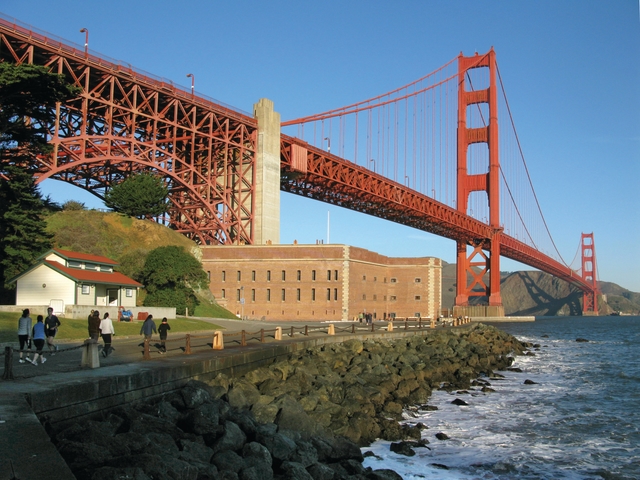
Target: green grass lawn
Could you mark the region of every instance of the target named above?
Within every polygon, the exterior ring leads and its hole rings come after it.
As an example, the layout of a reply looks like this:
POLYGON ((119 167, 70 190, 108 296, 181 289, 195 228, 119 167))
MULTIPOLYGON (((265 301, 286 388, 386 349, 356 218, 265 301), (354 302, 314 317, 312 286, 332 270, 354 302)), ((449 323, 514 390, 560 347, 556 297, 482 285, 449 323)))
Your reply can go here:
MULTIPOLYGON (((69 319, 60 317, 61 324, 56 339, 67 340, 82 340, 88 338, 87 323, 87 319, 69 319)), ((168 320, 171 327, 171 334, 197 331, 216 330, 223 329, 220 326, 200 320, 180 318, 168 320)), ((17 342, 17 326, 20 313, 0 312, 0 343, 11 342, 17 342)), ((135 336, 139 335, 143 321, 135 321, 133 322, 114 322, 114 329, 117 336, 135 336)), ((157 327, 160 323, 158 320, 154 319, 157 327)), ((35 314, 31 318, 35 323, 35 314)))
POLYGON ((212 304, 203 301, 195 308, 195 312, 193 312, 193 316, 200 317, 214 318, 233 319, 235 320, 239 318, 231 312, 223 308, 216 304, 212 304))

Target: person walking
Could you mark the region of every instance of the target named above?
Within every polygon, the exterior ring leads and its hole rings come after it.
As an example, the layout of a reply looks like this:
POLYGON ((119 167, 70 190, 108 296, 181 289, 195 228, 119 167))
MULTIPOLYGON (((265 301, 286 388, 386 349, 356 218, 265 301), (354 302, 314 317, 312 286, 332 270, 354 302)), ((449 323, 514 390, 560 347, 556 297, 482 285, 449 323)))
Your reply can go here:
POLYGON ((111 350, 112 335, 116 334, 115 333, 112 320, 111 319, 108 312, 105 312, 103 319, 101 320, 99 328, 104 342, 104 346, 102 354, 105 358, 110 354, 111 350))
POLYGON ((28 345, 29 352, 27 352, 26 361, 32 362, 29 357, 30 349, 30 345, 32 322, 29 309, 24 309, 20 318, 18 322, 18 337, 20 346, 19 359, 19 363, 25 363, 23 356, 24 348, 28 345))
POLYGON ((41 361, 42 364, 46 362, 46 359, 43 352, 43 348, 45 343, 46 337, 46 333, 42 315, 38 315, 37 320, 32 329, 32 337, 36 352, 31 362, 34 366, 37 365, 37 360, 40 355, 41 361))
POLYGON ((161 324, 158 327, 158 332, 160 336, 161 343, 161 347, 160 352, 162 354, 166 353, 166 341, 168 334, 168 332, 171 328, 166 317, 164 317, 161 324))
POLYGON ((140 333, 141 335, 144 333, 145 340, 151 340, 153 333, 157 333, 156 325, 151 314, 149 314, 141 327, 140 333))
POLYGON ((99 338, 100 332, 100 323, 101 323, 99 311, 94 310, 88 318, 88 331, 89 337, 97 342, 99 338))
POLYGON ((46 331, 47 343, 50 352, 52 356, 56 353, 52 353, 58 350, 58 346, 54 344, 54 340, 58 330, 58 328, 61 324, 58 318, 53 312, 53 308, 49 307, 47 310, 48 314, 44 322, 46 331))

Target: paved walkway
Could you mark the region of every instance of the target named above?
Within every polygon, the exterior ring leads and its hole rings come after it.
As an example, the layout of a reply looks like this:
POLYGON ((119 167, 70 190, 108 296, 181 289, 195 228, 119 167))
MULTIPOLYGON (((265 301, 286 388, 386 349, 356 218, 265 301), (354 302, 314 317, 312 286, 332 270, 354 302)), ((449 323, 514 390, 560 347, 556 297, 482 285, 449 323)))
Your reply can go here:
MULTIPOLYGON (((0 396, 8 391, 25 393, 31 389, 25 381, 39 376, 49 376, 55 373, 64 373, 81 371, 90 379, 92 369, 83 368, 81 365, 83 341, 57 341, 58 351, 50 354, 47 347, 43 350, 46 360, 44 364, 19 363, 19 353, 15 344, 13 356, 13 381, 0 381, 0 396)), ((283 328, 283 337, 287 336, 292 325, 295 331, 294 338, 302 335, 301 328, 308 324, 312 335, 316 329, 318 334, 326 334, 329 322, 275 322, 231 320, 200 318, 222 328, 225 335, 225 349, 233 349, 240 348, 242 330, 247 331, 246 340, 249 345, 259 343, 260 329, 265 329, 264 343, 273 341, 273 330, 279 326, 283 328)), ((123 337, 117 335, 113 337, 112 352, 106 359, 102 354, 103 342, 100 338, 99 345, 100 352, 99 359, 101 368, 137 362, 149 362, 144 357, 144 347, 143 336, 123 337)), ((166 354, 161 354, 159 336, 154 335, 150 344, 151 360, 160 360, 177 356, 185 357, 185 333, 170 333, 168 338, 166 354)), ((190 332, 192 354, 205 352, 215 354, 212 346, 214 330, 190 332)), ((338 330, 351 328, 352 322, 333 322, 338 330)), ((4 350, 0 354, 0 368, 4 365, 4 350)), ((383 322, 377 323, 382 328, 383 322)), ((29 357, 33 358, 33 351, 29 357)), ((357 326, 363 329, 367 327, 357 326)))

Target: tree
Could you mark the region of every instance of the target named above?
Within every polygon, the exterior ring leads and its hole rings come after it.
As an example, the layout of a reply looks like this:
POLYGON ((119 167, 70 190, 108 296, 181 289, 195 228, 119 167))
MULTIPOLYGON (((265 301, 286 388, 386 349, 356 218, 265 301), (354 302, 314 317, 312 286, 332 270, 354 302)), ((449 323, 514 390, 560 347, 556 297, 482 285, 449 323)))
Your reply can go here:
POLYGON ((35 184, 34 178, 27 170, 14 166, 6 166, 5 171, 6 179, 0 179, 0 247, 3 254, 0 263, 4 288, 4 301, 11 300, 5 297, 12 288, 6 282, 30 267, 39 256, 51 248, 52 235, 47 232, 44 219, 45 203, 35 184))
POLYGON ((55 117, 55 107, 57 102, 62 102, 77 96, 79 89, 67 83, 62 75, 50 73, 45 67, 28 64, 17 65, 7 62, 0 62, 0 160, 2 164, 15 159, 18 154, 22 160, 50 151, 47 138, 48 126, 52 124, 55 117))
POLYGON ((62 206, 62 210, 65 211, 81 211, 86 210, 86 208, 85 203, 74 200, 67 200, 62 206))
POLYGON ((161 178, 149 173, 141 173, 129 177, 122 182, 111 187, 105 195, 105 205, 117 212, 138 218, 142 218, 148 216, 158 216, 168 212, 168 206, 167 200, 168 192, 168 188, 161 178))
POLYGON ((181 247, 175 246, 164 246, 152 250, 147 256, 141 276, 141 280, 148 292, 144 302, 145 306, 175 306, 177 314, 185 314, 186 308, 193 312, 199 303, 193 288, 200 289, 208 287, 208 278, 199 261, 181 247))
POLYGON ((148 250, 142 248, 138 248, 119 257, 119 265, 116 270, 125 275, 138 281, 142 281, 142 272, 145 266, 146 259, 149 252, 148 250))
POLYGON ((52 149, 47 143, 48 128, 54 121, 56 103, 68 100, 76 96, 79 90, 67 84, 63 76, 49 73, 46 68, 27 64, 18 65, 7 62, 0 62, 0 276, 2 291, 2 301, 10 301, 11 290, 6 281, 32 265, 36 258, 51 247, 51 237, 47 232, 43 216, 47 211, 57 207, 49 198, 43 199, 34 181, 34 158, 38 155, 49 153, 52 149))

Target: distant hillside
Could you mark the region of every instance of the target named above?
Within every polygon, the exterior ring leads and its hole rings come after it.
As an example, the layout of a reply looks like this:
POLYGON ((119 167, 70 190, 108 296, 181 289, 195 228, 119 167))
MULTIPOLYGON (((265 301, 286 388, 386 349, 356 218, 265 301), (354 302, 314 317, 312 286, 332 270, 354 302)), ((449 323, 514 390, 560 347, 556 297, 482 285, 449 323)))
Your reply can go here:
POLYGON ((442 304, 443 308, 450 308, 455 304, 456 288, 456 264, 452 264, 442 261, 442 304))
POLYGON ((521 271, 512 273, 501 281, 501 292, 506 314, 518 316, 532 315, 539 316, 554 316, 563 315, 567 316, 580 315, 582 310, 581 304, 582 298, 582 292, 571 286, 566 282, 550 275, 539 271, 521 271))
POLYGON ((604 295, 606 295, 608 305, 615 311, 621 313, 640 314, 640 293, 632 292, 623 288, 616 284, 608 282, 599 282, 599 285, 604 295))
MULTIPOLYGON (((506 315, 518 316, 540 316, 577 315, 581 313, 582 292, 565 282, 545 273, 538 271, 518 271, 520 272, 503 273, 501 281, 501 293, 506 315)), ((603 294, 606 295, 606 301, 599 304, 600 315, 615 312, 626 314, 640 314, 640 294, 629 291, 613 283, 607 282, 599 282, 603 294)), ((442 279, 443 283, 442 300, 443 307, 450 307, 455 303, 456 277, 456 265, 443 262, 442 279)), ((481 302, 484 298, 475 298, 472 302, 481 302)))

